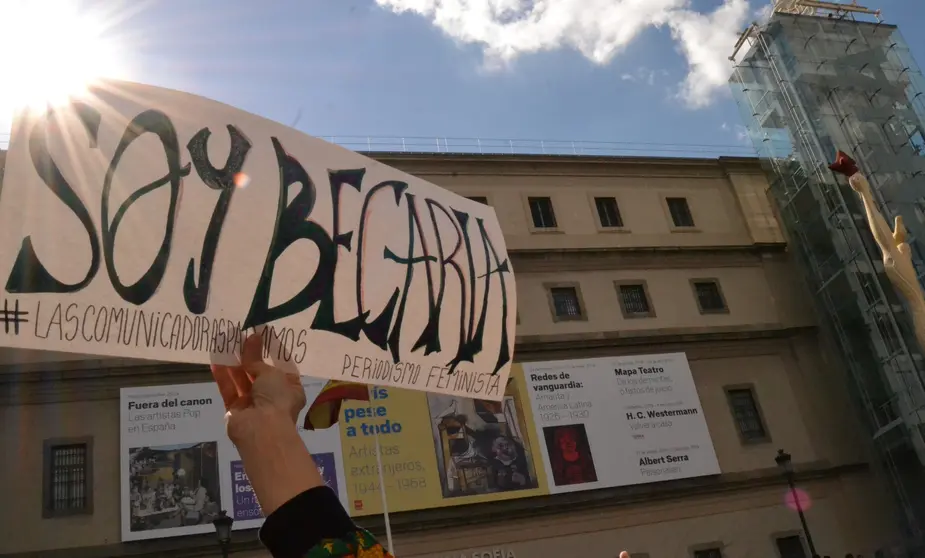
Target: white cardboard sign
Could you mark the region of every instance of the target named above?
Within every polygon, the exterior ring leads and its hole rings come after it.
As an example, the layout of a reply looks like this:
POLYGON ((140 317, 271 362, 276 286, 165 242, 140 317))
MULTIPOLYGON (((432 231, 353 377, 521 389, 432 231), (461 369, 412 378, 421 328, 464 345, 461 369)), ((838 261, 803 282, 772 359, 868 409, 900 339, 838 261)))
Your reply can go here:
POLYGON ((49 114, 21 116, 14 123, 0 203, 0 346, 195 363, 236 363, 243 332, 262 328, 268 359, 311 376, 497 400, 502 397, 513 355, 516 302, 514 277, 494 210, 350 151, 229 106, 189 94, 127 82, 108 82, 80 101, 49 114))

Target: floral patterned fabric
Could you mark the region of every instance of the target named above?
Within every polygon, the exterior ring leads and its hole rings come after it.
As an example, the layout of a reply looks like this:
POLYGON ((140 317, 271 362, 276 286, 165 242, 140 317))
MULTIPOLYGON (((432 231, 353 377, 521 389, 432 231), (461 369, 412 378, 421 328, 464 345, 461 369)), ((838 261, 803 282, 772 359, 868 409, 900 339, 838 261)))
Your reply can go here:
POLYGON ((392 554, 387 551, 367 530, 359 529, 344 538, 324 540, 310 550, 304 558, 393 558, 392 554))

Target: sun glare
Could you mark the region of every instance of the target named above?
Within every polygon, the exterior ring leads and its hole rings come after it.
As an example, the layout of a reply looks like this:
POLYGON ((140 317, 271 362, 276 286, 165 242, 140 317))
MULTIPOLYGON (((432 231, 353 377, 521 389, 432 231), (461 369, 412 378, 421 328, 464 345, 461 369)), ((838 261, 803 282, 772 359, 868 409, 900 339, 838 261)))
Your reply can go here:
POLYGON ((106 16, 79 7, 75 0, 0 0, 0 51, 4 56, 3 78, 0 87, 0 113, 8 114, 23 109, 43 109, 48 105, 66 102, 70 98, 81 94, 99 78, 121 77, 118 45, 108 34, 106 16))

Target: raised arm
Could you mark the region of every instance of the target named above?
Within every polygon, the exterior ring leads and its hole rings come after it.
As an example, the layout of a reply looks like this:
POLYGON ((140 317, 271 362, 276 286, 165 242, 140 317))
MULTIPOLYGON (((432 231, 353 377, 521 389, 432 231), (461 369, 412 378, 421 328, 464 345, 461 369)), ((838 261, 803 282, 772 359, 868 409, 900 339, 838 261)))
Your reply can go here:
POLYGON ((245 342, 240 367, 212 366, 212 372, 225 404, 228 436, 238 449, 257 498, 267 518, 260 532, 260 539, 275 558, 345 558, 366 556, 387 558, 391 556, 369 533, 354 524, 333 491, 325 485, 311 455, 297 432, 296 421, 307 400, 298 375, 287 373, 263 362, 261 336, 252 334, 245 342))

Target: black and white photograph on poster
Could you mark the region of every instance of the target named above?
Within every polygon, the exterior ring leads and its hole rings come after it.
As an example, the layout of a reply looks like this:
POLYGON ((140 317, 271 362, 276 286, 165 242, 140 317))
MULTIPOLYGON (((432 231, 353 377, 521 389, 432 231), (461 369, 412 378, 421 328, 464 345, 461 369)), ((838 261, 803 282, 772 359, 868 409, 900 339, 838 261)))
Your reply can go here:
POLYGON ((516 395, 507 394, 501 402, 479 400, 429 393, 427 399, 431 417, 431 426, 443 496, 448 498, 532 489, 538 486, 529 438, 526 434, 523 410, 516 395))
POLYGON ((205 383, 124 388, 120 390, 120 454, 119 458, 121 525, 122 542, 205 533, 214 529, 210 521, 229 501, 226 473, 221 472, 234 449, 226 434, 224 420, 225 409, 216 384, 205 383))
POLYGON ((210 524, 218 515, 221 508, 221 496, 217 442, 210 441, 193 444, 131 448, 129 452, 129 479, 130 489, 131 531, 144 531, 210 524))
MULTIPOLYGON (((250 513, 244 509, 252 495, 237 450, 227 437, 224 405, 214 382, 125 388, 120 390, 120 478, 121 534, 122 542, 182 536, 214 532, 212 521, 222 509, 236 518, 232 529, 252 529, 261 527, 264 520, 254 499, 250 513)), ((330 481, 346 507, 346 487, 339 429, 335 427, 315 432, 300 428, 300 437, 316 457, 325 479, 330 481)), ((301 377, 307 400, 312 402, 326 382, 317 378, 301 377)), ((302 425, 305 409, 297 424, 302 425)))

